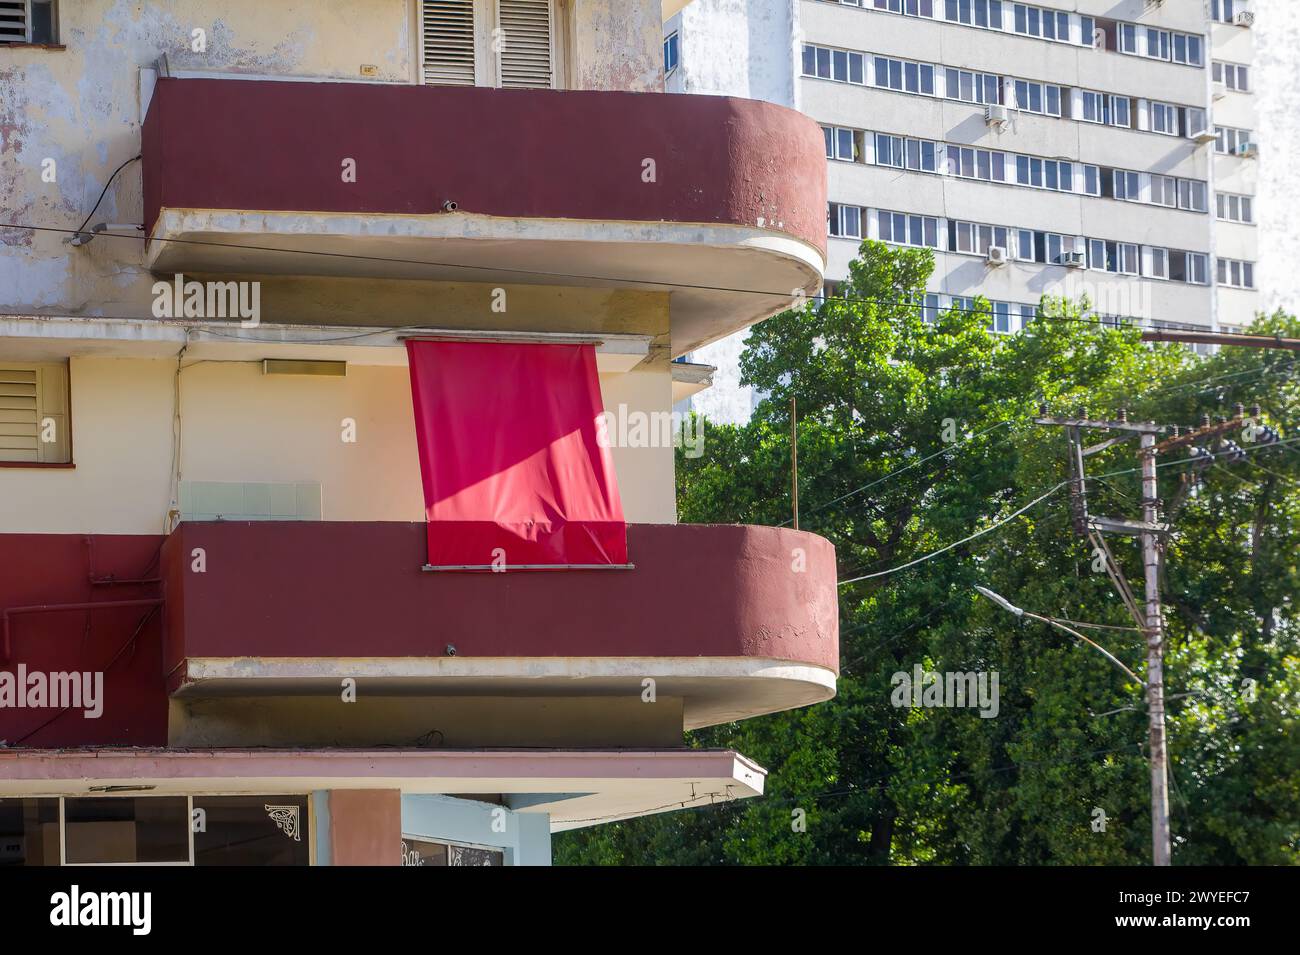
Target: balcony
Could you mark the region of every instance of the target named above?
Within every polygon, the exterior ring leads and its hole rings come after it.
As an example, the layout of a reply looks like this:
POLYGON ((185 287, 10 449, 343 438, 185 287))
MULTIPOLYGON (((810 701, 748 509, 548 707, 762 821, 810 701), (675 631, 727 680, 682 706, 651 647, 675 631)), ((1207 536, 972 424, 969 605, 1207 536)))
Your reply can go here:
POLYGON ((171 78, 158 81, 145 121, 142 146, 148 268, 158 273, 318 275, 671 291, 673 354, 679 354, 786 308, 795 289, 816 293, 824 270, 826 183, 823 139, 815 123, 798 112, 762 102, 723 97, 591 91, 509 90, 368 84, 171 78), (355 160, 355 181, 344 181, 344 160, 355 160))
POLYGON ((823 701, 833 696, 838 665, 838 623, 834 547, 817 535, 785 529, 734 525, 628 525, 632 570, 484 573, 426 573, 424 524, 323 522, 184 522, 166 541, 162 553, 165 606, 164 668, 173 700, 196 701, 260 697, 339 699, 340 680, 354 678, 367 698, 490 700, 495 718, 509 718, 511 700, 564 699, 581 720, 619 719, 617 705, 674 714, 650 736, 625 735, 623 745, 656 745, 687 730, 823 701), (672 706, 643 707, 644 680, 654 680, 656 697, 672 706))

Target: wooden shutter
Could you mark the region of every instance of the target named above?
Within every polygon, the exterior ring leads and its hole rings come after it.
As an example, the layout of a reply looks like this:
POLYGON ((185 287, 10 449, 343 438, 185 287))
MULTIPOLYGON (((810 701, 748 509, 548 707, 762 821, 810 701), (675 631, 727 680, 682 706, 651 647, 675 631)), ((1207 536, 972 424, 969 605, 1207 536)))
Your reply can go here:
POLYGON ((40 462, 38 395, 39 391, 38 371, 34 368, 0 367, 0 461, 15 462, 40 462))
POLYGON ((13 42, 22 43, 27 41, 27 21, 26 0, 0 0, 0 43, 13 42))
POLYGON ((421 0, 422 56, 422 79, 425 84, 443 85, 474 86, 476 79, 476 49, 474 0, 421 0))
POLYGON ((553 22, 551 0, 498 0, 498 26, 500 33, 494 38, 498 54, 499 85, 503 88, 552 88, 553 84, 552 26, 553 22))

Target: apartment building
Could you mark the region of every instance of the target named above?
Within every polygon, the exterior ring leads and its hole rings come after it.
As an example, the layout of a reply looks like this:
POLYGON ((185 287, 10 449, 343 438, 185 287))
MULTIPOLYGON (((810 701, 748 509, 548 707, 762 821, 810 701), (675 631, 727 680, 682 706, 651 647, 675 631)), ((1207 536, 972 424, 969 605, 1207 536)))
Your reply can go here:
POLYGON ((310 4, 10 0, 0 13, 0 864, 547 865, 551 832, 762 794, 764 770, 738 752, 683 747, 682 731, 815 703, 833 695, 838 667, 835 552, 824 538, 785 529, 676 523, 673 444, 709 438, 677 429, 672 402, 707 381, 707 370, 672 360, 781 310, 789 299, 741 292, 767 282, 816 294, 825 275, 825 163, 817 124, 792 109, 738 96, 664 96, 663 25, 682 0, 325 0, 310 4))
MULTIPOLYGON (((725 0, 703 0, 666 27, 680 53, 668 89, 689 92, 750 88, 753 79, 791 65, 798 80, 788 101, 821 125, 828 167, 828 287, 832 294, 863 238, 934 249, 937 267, 923 308, 964 307, 980 294, 991 302, 990 330, 1014 333, 1032 314, 1042 295, 1087 296, 1101 316, 1173 327, 1237 329, 1251 321, 1257 308, 1255 194, 1259 153, 1251 79, 1255 14, 1243 0, 1076 0, 1037 4, 992 0, 761 0, 748 19, 725 0), (780 32, 778 10, 788 10, 793 34, 780 32), (774 29, 767 41, 754 41, 758 23, 774 29)), ((694 360, 725 359, 730 346, 719 345, 694 360)))

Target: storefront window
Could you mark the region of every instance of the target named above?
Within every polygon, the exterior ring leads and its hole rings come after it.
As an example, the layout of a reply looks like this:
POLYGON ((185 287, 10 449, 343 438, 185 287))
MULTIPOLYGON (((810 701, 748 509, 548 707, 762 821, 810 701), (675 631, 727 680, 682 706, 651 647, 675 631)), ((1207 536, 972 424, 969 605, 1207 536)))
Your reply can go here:
POLYGON ((402 841, 402 866, 504 866, 504 851, 490 848, 439 842, 417 837, 404 835, 402 841))

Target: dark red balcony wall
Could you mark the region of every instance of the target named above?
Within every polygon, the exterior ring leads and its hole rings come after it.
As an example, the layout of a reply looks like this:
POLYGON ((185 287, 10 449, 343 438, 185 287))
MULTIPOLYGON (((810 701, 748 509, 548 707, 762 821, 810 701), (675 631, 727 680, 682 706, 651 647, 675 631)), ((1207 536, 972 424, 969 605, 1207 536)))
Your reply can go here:
POLYGON ((831 543, 815 535, 777 528, 723 525, 630 525, 628 543, 635 570, 524 572, 502 574, 425 573, 425 528, 423 524, 318 522, 282 523, 185 523, 168 539, 163 556, 168 583, 169 669, 185 657, 359 657, 442 656, 451 643, 461 657, 534 657, 705 656, 775 658, 838 670, 838 625, 835 558, 831 543), (206 554, 206 573, 194 573, 188 566, 195 547, 206 554), (175 586, 183 590, 184 610, 174 601, 175 586))
POLYGON ((157 82, 143 133, 146 229, 151 231, 161 208, 412 214, 438 213, 447 199, 457 202, 461 211, 502 217, 724 224, 769 228, 825 250, 826 172, 823 137, 816 123, 798 112, 764 102, 726 97, 595 91, 564 91, 168 78, 157 82), (357 182, 342 182, 343 159, 356 160, 357 182), (643 161, 655 160, 655 182, 643 182, 643 161))
MULTIPOLYGON (((87 719, 77 710, 0 708, 0 738, 10 746, 55 747, 90 745, 165 746, 167 735, 167 696, 162 665, 162 609, 154 613, 133 641, 132 636, 150 610, 145 606, 85 612, 26 614, 10 617, 13 657, 0 663, 0 670, 16 673, 20 662, 30 672, 104 672, 104 711, 99 719, 87 719)), ((92 544, 95 576, 131 579, 155 575, 161 538, 156 536, 0 534, 0 608, 55 604, 149 599, 160 594, 158 585, 140 584, 97 586, 90 584, 92 544)))

